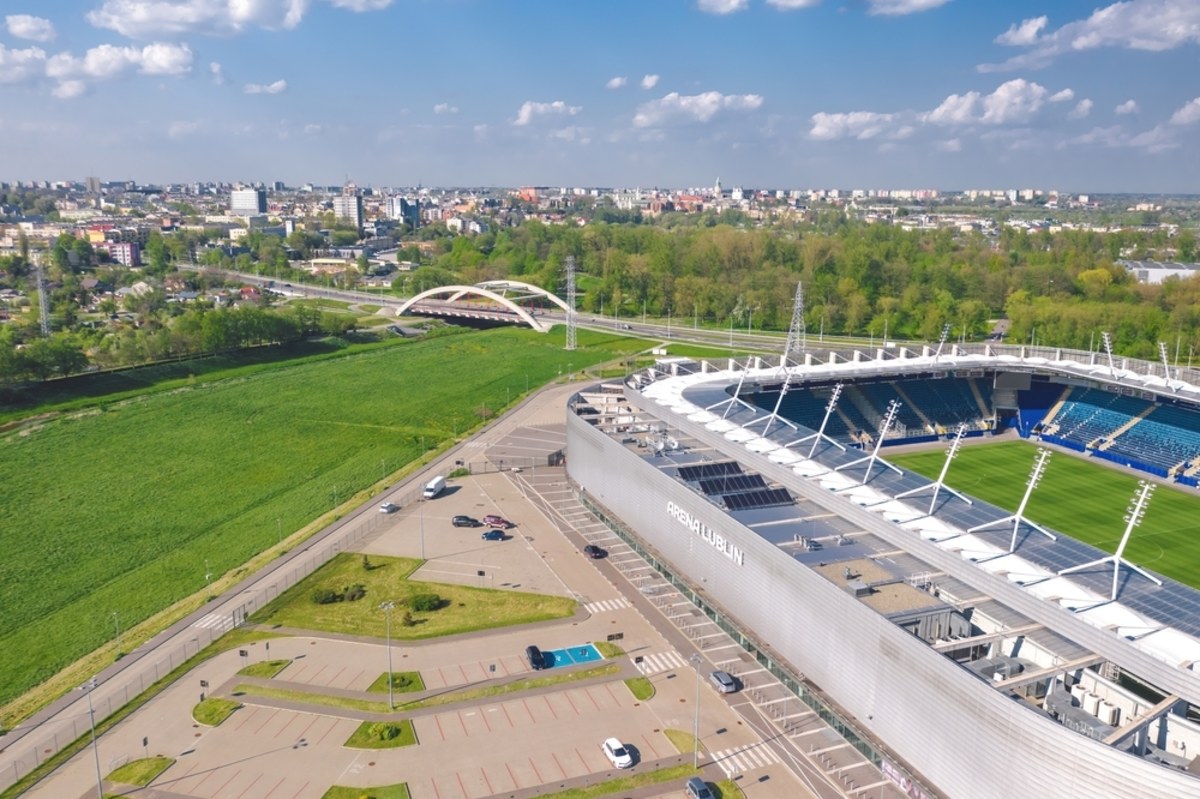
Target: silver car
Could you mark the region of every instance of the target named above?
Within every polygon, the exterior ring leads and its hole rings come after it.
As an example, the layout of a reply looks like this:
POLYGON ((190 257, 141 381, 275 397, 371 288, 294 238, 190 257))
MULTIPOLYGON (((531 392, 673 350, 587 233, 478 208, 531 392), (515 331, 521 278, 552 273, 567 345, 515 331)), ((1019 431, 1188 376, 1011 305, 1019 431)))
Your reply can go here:
POLYGON ((711 684, 721 693, 732 693, 738 691, 738 685, 735 679, 727 672, 718 670, 710 673, 709 678, 711 684))

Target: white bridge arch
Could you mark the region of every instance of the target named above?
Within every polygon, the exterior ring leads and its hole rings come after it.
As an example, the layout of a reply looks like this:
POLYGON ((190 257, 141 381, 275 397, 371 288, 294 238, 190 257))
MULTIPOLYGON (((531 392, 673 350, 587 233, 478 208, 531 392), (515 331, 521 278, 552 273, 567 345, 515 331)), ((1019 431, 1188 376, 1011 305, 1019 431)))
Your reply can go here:
POLYGON ((448 301, 454 301, 466 295, 476 295, 486 298, 495 302, 512 312, 522 321, 538 332, 549 332, 551 325, 537 320, 527 311, 508 298, 487 288, 479 286, 449 285, 426 290, 406 300, 396 311, 397 316, 403 315, 416 303, 424 299, 449 294, 448 301))
POLYGON ((554 294, 540 287, 523 282, 510 280, 492 280, 478 283, 477 286, 489 289, 494 289, 502 292, 508 290, 515 290, 526 292, 528 296, 538 296, 546 298, 555 304, 567 314, 571 311, 570 306, 563 300, 554 294))

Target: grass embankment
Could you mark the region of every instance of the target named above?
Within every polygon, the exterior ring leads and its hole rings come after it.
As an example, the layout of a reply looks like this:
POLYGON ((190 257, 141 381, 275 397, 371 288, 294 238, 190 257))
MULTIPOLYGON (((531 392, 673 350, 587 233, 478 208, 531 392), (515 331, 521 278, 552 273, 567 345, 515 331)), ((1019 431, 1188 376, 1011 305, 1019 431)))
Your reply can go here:
MULTIPOLYGON (((0 702, 10 702, 86 654, 112 642, 119 624, 126 650, 147 639, 154 630, 135 626, 175 602, 204 594, 206 573, 214 575, 213 590, 253 557, 422 455, 478 424, 531 389, 557 377, 569 360, 575 370, 643 346, 637 340, 579 332, 580 350, 564 353, 562 331, 545 335, 518 329, 500 329, 376 345, 341 357, 321 357, 299 363, 266 362, 234 369, 232 379, 189 380, 179 369, 202 369, 209 359, 157 370, 164 378, 155 383, 150 370, 132 370, 141 376, 95 375, 98 388, 81 378, 47 386, 48 405, 10 411, 14 415, 70 407, 87 411, 40 422, 0 435, 0 546, 7 554, 0 567, 0 653, 0 702)), ((82 680, 82 675, 0 709, 0 724, 10 725, 82 680)))
POLYGON ((413 640, 566 617, 574 612, 576 602, 568 598, 511 591, 475 588, 467 586, 409 581, 408 577, 422 562, 416 559, 373 557, 370 570, 362 568, 361 559, 351 553, 342 553, 251 617, 253 622, 310 630, 350 633, 385 638, 386 618, 379 605, 386 600, 394 601, 397 609, 392 613, 391 636, 393 640, 413 640), (317 604, 312 599, 313 590, 320 588, 336 589, 360 583, 366 588, 366 595, 358 601, 317 604), (409 611, 413 623, 407 626, 403 621, 407 601, 415 594, 436 593, 443 599, 443 606, 438 610, 426 612, 409 611))
POLYGON ((291 660, 268 660, 249 665, 237 671, 238 675, 269 679, 274 677, 278 674, 292 662, 291 660))
POLYGON ((624 680, 624 683, 638 701, 646 701, 652 698, 655 694, 656 690, 653 684, 648 678, 642 677, 637 677, 624 680))
MULTIPOLYGON (((1138 477, 1062 453, 1055 453, 1048 463, 1040 483, 1024 511, 1027 518, 1106 551, 1114 552, 1124 531, 1126 509, 1137 486, 1138 477)), ((1142 525, 1134 531, 1124 555, 1133 562, 1200 589, 1200 498, 1160 485, 1149 505, 1142 525)), ((1012 512, 1019 506, 1036 450, 1028 441, 1009 441, 987 445, 962 447, 946 479, 949 486, 1012 512)), ((940 450, 888 457, 889 462, 933 478, 940 472, 946 455, 940 450)))
POLYGON ((700 773, 690 765, 679 765, 640 774, 626 776, 582 788, 575 788, 553 793, 540 795, 539 799, 591 799, 624 793, 643 787, 671 781, 681 781, 700 773))
POLYGON ((107 780, 125 785, 144 787, 148 785, 175 762, 173 758, 159 756, 157 757, 145 758, 132 761, 114 770, 108 775, 107 780))

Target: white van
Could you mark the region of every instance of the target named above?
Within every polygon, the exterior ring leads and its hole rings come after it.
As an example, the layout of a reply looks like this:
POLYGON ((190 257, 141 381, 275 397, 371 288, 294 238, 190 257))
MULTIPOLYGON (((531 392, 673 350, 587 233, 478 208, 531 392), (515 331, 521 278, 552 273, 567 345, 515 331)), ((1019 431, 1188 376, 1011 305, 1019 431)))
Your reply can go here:
POLYGON ((438 496, 444 489, 446 485, 446 481, 445 477, 439 475, 430 480, 425 487, 423 493, 424 498, 428 499, 438 496))

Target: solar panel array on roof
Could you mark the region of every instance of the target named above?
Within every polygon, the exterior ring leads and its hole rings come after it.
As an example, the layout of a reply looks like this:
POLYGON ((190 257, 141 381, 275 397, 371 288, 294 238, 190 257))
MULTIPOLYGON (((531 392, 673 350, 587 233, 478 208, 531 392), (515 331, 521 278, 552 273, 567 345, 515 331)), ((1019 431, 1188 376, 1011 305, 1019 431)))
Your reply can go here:
POLYGON ((699 483, 700 488, 707 496, 712 496, 767 488, 767 484, 759 474, 737 474, 718 478, 703 479, 699 483))
POLYGON ((709 478, 742 473, 740 464, 733 461, 708 463, 692 466, 685 466, 678 469, 680 479, 691 482, 709 478))
POLYGON ((792 504, 795 503, 788 491, 784 489, 766 489, 751 492, 724 495, 723 500, 726 506, 732 511, 792 504))

